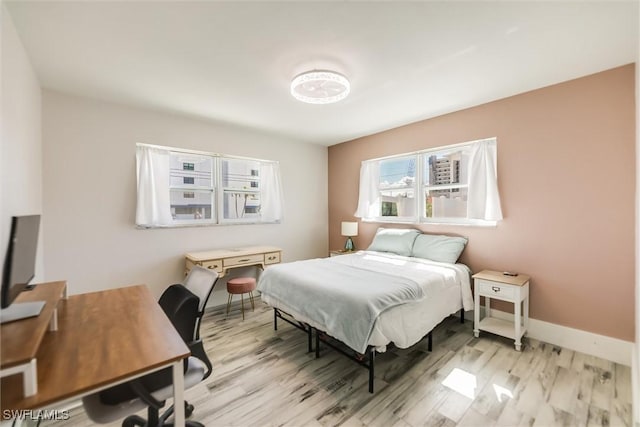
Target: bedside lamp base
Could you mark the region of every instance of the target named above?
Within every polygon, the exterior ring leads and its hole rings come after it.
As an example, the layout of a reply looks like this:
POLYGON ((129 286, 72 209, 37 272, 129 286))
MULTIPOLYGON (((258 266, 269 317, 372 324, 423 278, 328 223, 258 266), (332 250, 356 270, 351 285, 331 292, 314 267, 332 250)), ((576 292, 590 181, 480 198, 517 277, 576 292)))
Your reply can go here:
POLYGON ((353 241, 351 237, 347 237, 344 248, 345 251, 353 251, 355 250, 355 246, 353 241))

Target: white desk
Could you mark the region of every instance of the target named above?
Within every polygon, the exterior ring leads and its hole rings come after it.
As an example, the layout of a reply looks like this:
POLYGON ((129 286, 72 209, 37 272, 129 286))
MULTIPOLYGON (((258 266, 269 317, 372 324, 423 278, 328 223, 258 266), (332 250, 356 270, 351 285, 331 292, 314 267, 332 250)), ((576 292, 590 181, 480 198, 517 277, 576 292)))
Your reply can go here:
POLYGON ((245 247, 196 252, 186 254, 185 275, 189 272, 194 265, 214 270, 219 273, 220 278, 225 276, 230 269, 248 266, 257 266, 264 269, 266 265, 281 263, 281 248, 270 246, 249 246, 245 247))

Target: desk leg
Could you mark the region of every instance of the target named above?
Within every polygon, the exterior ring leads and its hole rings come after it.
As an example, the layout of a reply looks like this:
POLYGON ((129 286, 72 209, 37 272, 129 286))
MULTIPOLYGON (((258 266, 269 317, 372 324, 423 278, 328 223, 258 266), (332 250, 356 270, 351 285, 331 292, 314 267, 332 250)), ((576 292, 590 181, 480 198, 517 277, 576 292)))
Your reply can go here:
POLYGON ((521 300, 518 298, 514 304, 515 314, 514 312, 515 342, 515 348, 517 351, 521 351, 521 333, 522 329, 521 322, 521 300))
POLYGON ((182 359, 180 361, 173 363, 173 370, 174 412, 174 425, 177 427, 185 427, 185 416, 184 393, 184 375, 183 371, 184 367, 182 359))
POLYGON ((523 320, 525 333, 529 330, 529 300, 528 295, 527 293, 523 302, 524 310, 523 314, 524 318, 523 320))
POLYGON ((33 358, 28 362, 8 368, 0 369, 0 378, 2 378, 17 374, 22 374, 24 397, 29 397, 37 394, 38 389, 37 372, 37 359, 33 358))
POLYGON ((37 392, 38 387, 37 384, 37 360, 34 358, 29 362, 28 367, 23 374, 23 388, 25 397, 34 396, 37 392))
POLYGON ((53 312, 49 325, 49 331, 57 331, 58 329, 58 308, 56 307, 53 312))

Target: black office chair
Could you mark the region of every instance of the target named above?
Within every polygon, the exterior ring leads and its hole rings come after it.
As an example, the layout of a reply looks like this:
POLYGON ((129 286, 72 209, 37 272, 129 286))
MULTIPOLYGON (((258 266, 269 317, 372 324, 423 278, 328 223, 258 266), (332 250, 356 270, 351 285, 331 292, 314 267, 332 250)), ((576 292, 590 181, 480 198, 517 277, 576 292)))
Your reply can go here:
MULTIPOLYGON (((198 313, 196 319, 196 324, 193 339, 195 341, 200 341, 200 329, 208 300, 211 295, 219 277, 218 273, 214 270, 205 268, 198 266, 192 266, 191 270, 183 282, 182 285, 199 298, 198 313)), ((185 401, 185 417, 190 415, 194 409, 192 405, 185 401)), ((174 408, 172 405, 163 416, 167 417, 172 414, 174 408)), ((201 343, 195 351, 205 353, 201 343)), ((192 348, 192 354, 197 355, 192 348)))
MULTIPOLYGON (((160 409, 164 406, 165 400, 173 396, 172 373, 171 368, 164 369, 113 387, 83 398, 83 405, 89 418, 98 423, 108 423, 127 416, 122 423, 123 427, 162 427, 171 426, 166 420, 173 414, 173 406, 160 417, 160 409), (139 411, 147 406, 147 421, 139 416, 131 414, 139 411)), ((185 390, 204 380, 211 374, 212 366, 204 350, 201 340, 195 340, 197 320, 199 313, 199 298, 181 284, 169 286, 158 302, 191 351, 191 356, 185 360, 184 381, 185 390)), ((187 421, 186 425, 192 427, 205 427, 199 422, 187 421)), ((190 416, 193 411, 193 406, 186 404, 185 417, 190 416)))
MULTIPOLYGON (((199 298, 198 310, 194 332, 193 340, 201 343, 196 348, 191 350, 193 355, 197 357, 202 353, 206 359, 206 355, 200 339, 200 329, 208 300, 211 295, 219 277, 218 273, 214 270, 205 268, 198 266, 193 266, 182 284, 185 287, 192 293, 199 298)), ((185 415, 188 417, 193 411, 194 407, 185 401, 185 415)), ((174 407, 172 406, 162 415, 166 419, 173 413, 174 407)), ((160 300, 161 306, 165 305, 162 300, 170 299, 170 296, 163 295, 160 300)))

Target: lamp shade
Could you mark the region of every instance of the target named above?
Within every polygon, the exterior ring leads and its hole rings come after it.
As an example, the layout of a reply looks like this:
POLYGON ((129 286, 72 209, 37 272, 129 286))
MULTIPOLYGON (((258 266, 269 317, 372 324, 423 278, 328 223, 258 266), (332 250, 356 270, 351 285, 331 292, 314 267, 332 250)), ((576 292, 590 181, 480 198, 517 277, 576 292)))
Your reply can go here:
POLYGON ((341 225, 341 235, 344 236, 357 236, 358 234, 358 222, 342 222, 341 225))

